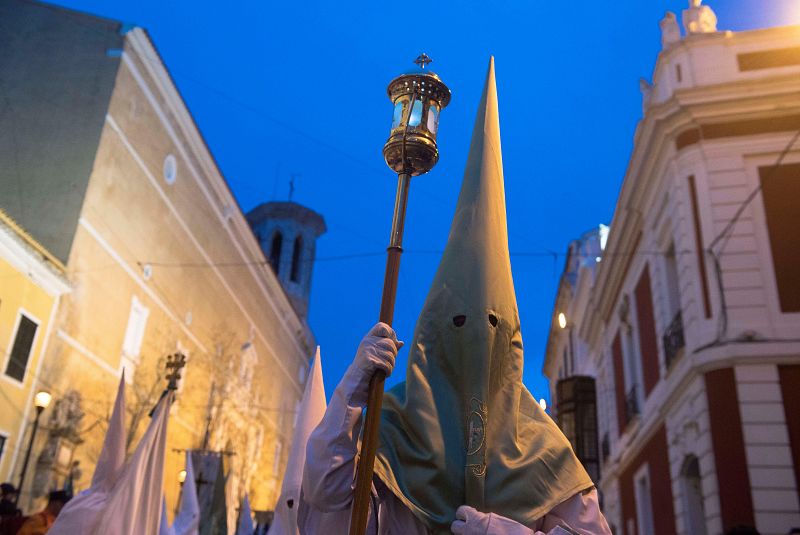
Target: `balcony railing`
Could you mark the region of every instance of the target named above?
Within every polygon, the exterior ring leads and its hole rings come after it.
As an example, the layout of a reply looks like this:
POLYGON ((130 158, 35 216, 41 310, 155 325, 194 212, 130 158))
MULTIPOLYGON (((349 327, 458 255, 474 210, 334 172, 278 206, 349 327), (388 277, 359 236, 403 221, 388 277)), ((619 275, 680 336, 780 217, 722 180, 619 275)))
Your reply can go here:
POLYGON ((681 352, 685 345, 684 333, 681 313, 679 310, 665 331, 662 338, 664 351, 666 368, 669 369, 675 360, 680 356, 681 352))
POLYGON ((626 395, 626 402, 627 420, 629 423, 632 419, 640 414, 640 410, 638 400, 637 389, 637 385, 633 385, 626 395))

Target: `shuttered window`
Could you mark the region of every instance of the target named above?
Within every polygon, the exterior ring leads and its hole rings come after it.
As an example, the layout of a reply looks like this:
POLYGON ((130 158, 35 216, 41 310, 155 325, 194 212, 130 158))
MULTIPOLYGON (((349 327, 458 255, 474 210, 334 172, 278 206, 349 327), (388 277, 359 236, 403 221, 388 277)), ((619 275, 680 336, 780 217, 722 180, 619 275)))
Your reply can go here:
POLYGON ((24 314, 20 314, 19 324, 17 330, 5 371, 6 375, 18 381, 23 382, 24 377, 38 327, 38 324, 24 314))
POLYGON ((641 353, 644 393, 645 399, 658 382, 660 375, 658 351, 654 317, 653 304, 649 271, 649 266, 646 266, 635 288, 636 309, 640 351, 641 353))
POLYGON ((785 313, 800 312, 800 277, 796 274, 800 273, 800 211, 797 204, 800 197, 800 163, 775 167, 764 167, 759 169, 762 193, 777 288, 781 311, 785 313))

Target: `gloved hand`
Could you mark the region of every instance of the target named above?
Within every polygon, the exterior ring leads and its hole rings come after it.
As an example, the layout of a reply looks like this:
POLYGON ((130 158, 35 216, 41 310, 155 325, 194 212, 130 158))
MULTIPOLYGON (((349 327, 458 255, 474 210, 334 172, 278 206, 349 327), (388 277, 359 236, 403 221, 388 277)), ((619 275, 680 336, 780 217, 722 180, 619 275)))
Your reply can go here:
POLYGON ((461 505, 456 512, 456 519, 451 525, 451 530, 453 534, 460 535, 534 535, 534 531, 512 520, 494 513, 484 513, 465 505, 461 505))
POLYGON ((396 334, 392 328, 384 323, 376 323, 370 330, 360 343, 353 362, 347 372, 351 393, 351 401, 358 404, 366 402, 370 378, 379 370, 383 371, 387 377, 391 375, 395 364, 396 355, 404 343, 398 340, 396 334))

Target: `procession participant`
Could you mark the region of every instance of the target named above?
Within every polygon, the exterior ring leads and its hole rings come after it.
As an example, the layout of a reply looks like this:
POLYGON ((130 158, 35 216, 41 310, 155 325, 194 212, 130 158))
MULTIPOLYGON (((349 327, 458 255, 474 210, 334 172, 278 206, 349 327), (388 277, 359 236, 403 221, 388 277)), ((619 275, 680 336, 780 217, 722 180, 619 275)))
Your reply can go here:
MULTIPOLYGON (((500 535, 546 533, 610 534, 591 480, 559 429, 522 384, 523 348, 509 257, 494 68, 492 59, 478 112, 464 179, 446 249, 416 327, 405 382, 385 393, 367 533, 500 535)), ((369 380, 377 369, 390 374, 401 343, 388 325, 378 324, 365 336, 348 371, 337 388, 323 420, 309 439, 301 505, 301 533, 323 533, 313 520, 323 512, 343 511, 339 526, 326 522, 325 531, 343 534, 347 528, 363 409, 366 404, 369 380)))
POLYGON ((71 496, 65 491, 53 491, 49 493, 47 506, 42 511, 29 517, 20 528, 16 535, 45 535, 50 529, 66 503, 70 500, 71 496))

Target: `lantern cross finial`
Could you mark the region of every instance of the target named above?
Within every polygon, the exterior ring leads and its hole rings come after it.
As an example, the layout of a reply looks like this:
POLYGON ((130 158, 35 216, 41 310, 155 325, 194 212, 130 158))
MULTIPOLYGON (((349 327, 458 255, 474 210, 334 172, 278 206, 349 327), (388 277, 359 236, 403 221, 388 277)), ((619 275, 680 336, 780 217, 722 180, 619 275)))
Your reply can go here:
POLYGON ((433 61, 427 54, 423 53, 418 56, 414 62, 415 64, 419 65, 421 69, 425 69, 425 67, 433 61))

